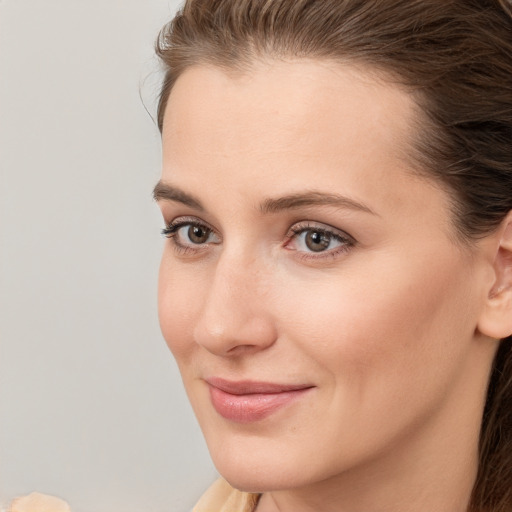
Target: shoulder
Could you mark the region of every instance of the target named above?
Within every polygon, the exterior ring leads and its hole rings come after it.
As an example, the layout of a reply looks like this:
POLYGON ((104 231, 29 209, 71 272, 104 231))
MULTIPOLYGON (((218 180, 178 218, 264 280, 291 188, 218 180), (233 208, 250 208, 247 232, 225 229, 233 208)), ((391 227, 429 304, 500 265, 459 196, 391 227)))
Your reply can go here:
POLYGON ((253 512, 258 501, 259 495, 239 491, 230 486, 225 480, 219 479, 206 491, 192 511, 193 512, 253 512))

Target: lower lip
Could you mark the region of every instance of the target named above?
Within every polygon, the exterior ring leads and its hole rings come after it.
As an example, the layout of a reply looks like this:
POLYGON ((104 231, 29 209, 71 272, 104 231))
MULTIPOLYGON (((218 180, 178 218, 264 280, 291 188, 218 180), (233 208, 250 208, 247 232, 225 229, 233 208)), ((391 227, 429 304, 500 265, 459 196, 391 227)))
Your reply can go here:
POLYGON ((231 394, 221 390, 213 386, 210 386, 210 395, 213 406, 217 412, 223 417, 229 420, 239 423, 252 423, 263 419, 300 398, 312 388, 307 388, 296 390, 273 393, 261 393, 237 395, 231 394))

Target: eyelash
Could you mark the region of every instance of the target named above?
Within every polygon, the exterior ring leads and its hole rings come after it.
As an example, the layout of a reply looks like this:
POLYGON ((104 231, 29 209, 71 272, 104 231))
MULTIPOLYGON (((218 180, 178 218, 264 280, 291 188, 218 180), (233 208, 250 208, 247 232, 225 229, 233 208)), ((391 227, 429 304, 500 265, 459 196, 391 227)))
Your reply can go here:
POLYGON ((180 254, 195 253, 204 249, 207 244, 196 244, 198 247, 194 247, 183 244, 179 241, 178 233, 180 229, 187 226, 200 228, 204 229, 213 234, 217 234, 213 228, 195 218, 184 218, 182 217, 173 221, 166 225, 166 227, 162 229, 161 234, 167 238, 171 239, 175 250, 180 254))
POLYGON ((304 260, 316 260, 328 258, 334 259, 341 254, 349 251, 356 243, 355 239, 343 231, 318 223, 307 221, 296 223, 290 230, 284 247, 294 239, 304 233, 313 232, 329 237, 330 241, 334 240, 340 243, 338 248, 316 252, 296 251, 298 256, 304 260))
MULTIPOLYGON (((319 260, 328 258, 333 259, 339 255, 349 251, 356 243, 355 239, 345 232, 320 223, 316 223, 309 221, 295 223, 286 235, 284 245, 285 249, 290 243, 301 235, 308 232, 315 232, 328 237, 329 242, 333 240, 340 243, 339 247, 328 250, 315 252, 301 251, 294 249, 287 249, 296 252, 298 257, 304 260, 319 260)), ((220 238, 217 232, 207 224, 195 218, 187 218, 181 217, 170 222, 161 232, 166 238, 171 239, 175 250, 178 254, 196 254, 200 251, 206 249, 208 245, 219 243, 215 242, 197 243, 195 247, 181 243, 177 235, 180 229, 187 226, 200 228, 220 238)))

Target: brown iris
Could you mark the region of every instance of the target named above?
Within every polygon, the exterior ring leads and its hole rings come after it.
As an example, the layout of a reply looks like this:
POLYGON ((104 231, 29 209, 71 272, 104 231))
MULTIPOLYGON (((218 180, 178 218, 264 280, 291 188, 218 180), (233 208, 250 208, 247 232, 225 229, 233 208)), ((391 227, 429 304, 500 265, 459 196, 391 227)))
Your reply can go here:
POLYGON ((190 226, 187 234, 190 241, 195 244, 201 244, 206 243, 208 239, 210 234, 209 230, 203 227, 199 226, 190 226))
POLYGON ((329 245, 331 241, 331 237, 327 234, 323 232, 319 231, 308 231, 305 237, 305 243, 308 248, 309 249, 314 252, 320 252, 326 249, 329 245))

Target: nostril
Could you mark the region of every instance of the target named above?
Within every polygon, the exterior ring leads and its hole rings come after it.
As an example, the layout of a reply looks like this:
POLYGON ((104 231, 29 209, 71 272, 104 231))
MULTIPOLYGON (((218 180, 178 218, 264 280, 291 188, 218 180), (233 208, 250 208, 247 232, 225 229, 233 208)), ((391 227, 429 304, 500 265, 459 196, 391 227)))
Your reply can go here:
POLYGON ((241 344, 235 346, 228 351, 226 355, 233 356, 238 356, 253 352, 258 350, 258 345, 250 344, 241 344))
POLYGON ((276 338, 276 334, 272 318, 262 312, 245 311, 235 315, 210 317, 205 313, 194 329, 194 336, 196 343, 202 346, 208 351, 217 355, 233 357, 264 349, 273 344, 276 338))

